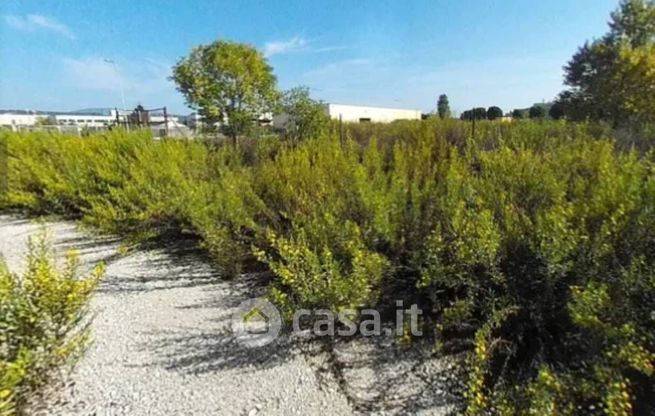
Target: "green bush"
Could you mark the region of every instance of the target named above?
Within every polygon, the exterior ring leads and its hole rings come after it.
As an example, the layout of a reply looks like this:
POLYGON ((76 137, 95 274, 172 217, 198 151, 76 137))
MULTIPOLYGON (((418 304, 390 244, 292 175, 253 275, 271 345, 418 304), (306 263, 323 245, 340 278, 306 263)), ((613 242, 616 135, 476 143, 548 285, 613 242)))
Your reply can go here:
POLYGON ((423 324, 445 345, 455 337, 470 341, 469 414, 516 414, 569 413, 642 414, 653 412, 655 334, 653 266, 655 258, 655 152, 639 146, 639 153, 615 144, 606 126, 558 121, 476 122, 475 132, 467 121, 433 119, 386 124, 332 124, 330 133, 293 145, 271 138, 244 142, 238 147, 198 142, 156 141, 136 133, 117 132, 85 138, 5 133, 9 152, 9 191, 0 202, 2 207, 71 215, 107 231, 145 236, 186 233, 197 237, 227 275, 253 268, 271 271, 270 296, 288 312, 300 306, 338 310, 368 306, 392 309, 397 298, 416 303, 426 312, 423 324))
POLYGON ((88 330, 83 324, 88 301, 105 269, 100 264, 87 277, 81 278, 77 272, 79 262, 77 254, 72 251, 68 253, 65 264, 59 269, 55 265, 45 232, 36 239, 30 240, 26 269, 20 276, 10 272, 4 264, 0 262, 0 416, 20 411, 30 394, 47 381, 54 367, 67 363, 81 352, 88 338, 88 330))

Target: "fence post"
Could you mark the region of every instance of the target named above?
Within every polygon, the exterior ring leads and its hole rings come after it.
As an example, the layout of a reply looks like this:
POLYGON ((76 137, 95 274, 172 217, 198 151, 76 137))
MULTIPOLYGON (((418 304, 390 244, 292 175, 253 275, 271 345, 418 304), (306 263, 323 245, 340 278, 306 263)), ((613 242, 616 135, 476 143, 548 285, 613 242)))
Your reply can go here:
POLYGON ((339 117, 339 125, 340 143, 343 148, 344 141, 343 134, 343 124, 342 115, 340 112, 339 117))
POLYGON ((165 134, 167 138, 169 135, 168 118, 166 105, 163 108, 164 119, 165 127, 165 134))

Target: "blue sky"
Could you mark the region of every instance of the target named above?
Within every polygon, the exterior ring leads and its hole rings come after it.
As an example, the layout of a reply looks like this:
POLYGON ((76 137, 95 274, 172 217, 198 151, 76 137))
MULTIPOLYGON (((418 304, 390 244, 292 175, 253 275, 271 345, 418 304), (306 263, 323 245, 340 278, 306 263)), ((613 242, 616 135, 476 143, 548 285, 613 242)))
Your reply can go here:
POLYGON ((167 106, 175 112, 188 113, 183 98, 167 79, 171 66, 194 46, 221 38, 250 43, 264 52, 273 66, 282 90, 301 84, 310 87, 313 97, 331 102, 416 108, 426 111, 434 109, 438 94, 447 93, 454 111, 460 112, 473 106, 499 105, 505 111, 553 98, 562 88, 562 67, 582 42, 605 33, 609 14, 618 4, 617 0, 536 0, 329 1, 170 1, 111 1, 0 0, 0 108, 25 108, 51 110, 120 106, 120 88, 122 83, 128 108, 140 103, 147 107, 167 106), (115 60, 116 66, 106 63, 104 59, 115 60))

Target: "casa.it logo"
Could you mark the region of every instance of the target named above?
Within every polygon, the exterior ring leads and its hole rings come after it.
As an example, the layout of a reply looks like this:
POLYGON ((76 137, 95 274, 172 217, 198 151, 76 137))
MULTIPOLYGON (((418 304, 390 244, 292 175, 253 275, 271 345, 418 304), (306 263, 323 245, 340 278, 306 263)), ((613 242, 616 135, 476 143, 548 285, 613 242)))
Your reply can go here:
POLYGON ((232 329, 237 342, 247 347, 261 347, 267 345, 278 337, 282 324, 280 315, 276 307, 266 299, 261 297, 243 301, 232 316, 231 323, 232 329))

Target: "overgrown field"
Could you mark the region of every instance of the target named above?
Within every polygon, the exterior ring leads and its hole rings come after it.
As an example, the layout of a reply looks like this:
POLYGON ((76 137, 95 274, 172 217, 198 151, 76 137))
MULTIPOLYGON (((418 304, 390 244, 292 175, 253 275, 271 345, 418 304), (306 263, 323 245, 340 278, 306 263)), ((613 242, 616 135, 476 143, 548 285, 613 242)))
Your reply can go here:
POLYGON ((143 134, 118 132, 84 138, 31 134, 1 133, 9 149, 9 187, 0 204, 5 209, 22 209, 34 214, 56 213, 78 218, 100 230, 143 238, 181 233, 194 234, 227 275, 255 269, 271 271, 270 297, 287 312, 301 306, 337 310, 367 306, 392 309, 397 298, 416 303, 424 310, 423 328, 436 337, 437 345, 448 345, 452 339, 469 340, 470 352, 467 400, 469 414, 653 414, 655 407, 655 152, 619 150, 603 129, 591 125, 548 122, 477 123, 474 138, 469 123, 431 120, 384 125, 350 126, 293 146, 273 138, 244 142, 238 147, 197 142, 155 141, 143 134))

